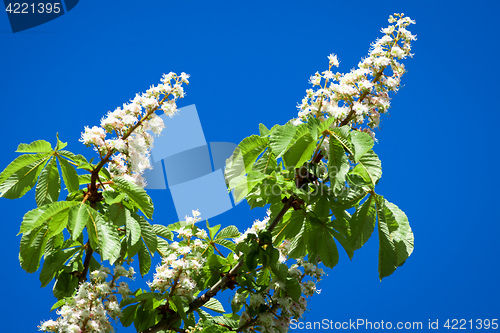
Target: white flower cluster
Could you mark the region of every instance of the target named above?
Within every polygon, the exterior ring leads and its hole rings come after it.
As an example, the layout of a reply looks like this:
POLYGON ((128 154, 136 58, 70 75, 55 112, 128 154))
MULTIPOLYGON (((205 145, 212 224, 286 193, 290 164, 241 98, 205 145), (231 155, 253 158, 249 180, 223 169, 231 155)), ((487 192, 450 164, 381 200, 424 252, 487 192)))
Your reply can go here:
POLYGON ((369 55, 358 64, 358 68, 344 74, 331 72, 332 66, 338 67, 339 63, 336 55, 329 55, 329 70, 316 74, 310 78, 310 82, 316 90, 308 89, 306 96, 298 106, 299 110, 298 118, 291 122, 296 125, 306 120, 308 116, 313 116, 322 120, 331 117, 335 118, 334 126, 337 126, 343 122, 360 125, 368 121, 367 131, 373 136, 372 129, 378 126, 380 115, 386 112, 390 106, 390 99, 389 92, 399 90, 401 77, 405 72, 405 66, 398 61, 411 55, 411 41, 415 40, 416 36, 411 34, 406 28, 415 22, 402 14, 395 14, 389 18, 390 26, 381 30, 385 35, 381 38, 377 39, 372 45, 369 55), (393 75, 387 75, 384 71, 389 67, 393 75))
MULTIPOLYGON (((291 276, 295 278, 300 285, 302 294, 298 301, 293 300, 286 292, 285 283, 278 280, 272 281, 268 288, 262 292, 249 294, 248 292, 236 292, 231 302, 235 306, 245 305, 246 309, 241 313, 240 320, 240 327, 248 323, 253 322, 243 332, 251 332, 255 326, 260 326, 262 332, 276 332, 283 333, 288 331, 289 323, 292 318, 299 319, 305 311, 307 306, 307 298, 316 292, 316 283, 320 281, 323 274, 323 270, 301 258, 297 262, 290 267, 289 272, 291 276), (256 318, 252 318, 249 313, 249 309, 259 308, 262 304, 275 310, 260 314, 256 318)), ((268 210, 267 215, 262 221, 258 220, 254 221, 252 227, 247 229, 240 237, 234 239, 235 243, 239 243, 245 240, 249 234, 257 235, 258 232, 265 229, 270 218, 270 211, 268 210)), ((277 248, 280 254, 279 262, 285 263, 288 259, 288 255, 291 243, 290 240, 284 240, 277 248)))
POLYGON ((208 244, 203 241, 209 238, 205 230, 199 229, 193 224, 199 220, 199 211, 193 211, 193 217, 186 216, 187 225, 177 230, 178 236, 183 241, 171 243, 168 251, 162 259, 161 265, 157 266, 153 277, 153 281, 148 283, 151 290, 163 293, 168 291, 171 296, 177 295, 184 297, 189 301, 193 299, 193 295, 198 289, 194 277, 201 271, 205 260, 202 255, 208 244))
MULTIPOLYGON (((299 258, 289 269, 289 274, 297 280, 301 287, 301 291, 304 296, 301 296, 298 301, 293 300, 286 292, 285 282, 273 280, 270 285, 264 292, 252 294, 250 296, 249 304, 246 303, 246 294, 240 293, 236 293, 232 301, 234 305, 245 304, 247 309, 241 313, 240 322, 241 327, 253 319, 249 316, 248 311, 249 308, 255 309, 263 305, 270 307, 276 306, 276 310, 261 314, 252 326, 260 326, 263 333, 283 333, 288 331, 289 323, 292 318, 299 319, 305 311, 307 306, 307 298, 321 291, 316 289, 316 285, 321 279, 324 274, 323 270, 315 265, 308 262, 303 258, 299 258)), ((288 260, 288 253, 290 246, 290 241, 285 240, 278 247, 280 254, 280 261, 284 262, 288 260)), ((252 332, 251 326, 243 332, 252 332)))
POLYGON ((254 221, 252 227, 247 229, 245 232, 238 237, 233 240, 236 244, 240 243, 245 240, 248 234, 252 234, 257 235, 259 231, 263 230, 265 229, 270 218, 270 210, 267 210, 267 215, 262 221, 258 220, 258 219, 254 221))
POLYGON ((49 320, 41 323, 39 327, 40 331, 48 332, 67 333, 78 333, 82 332, 91 333, 98 333, 113 332, 114 330, 109 321, 109 317, 115 320, 121 316, 121 310, 119 303, 115 294, 119 294, 124 298, 130 294, 127 282, 120 282, 119 286, 116 283, 117 279, 122 276, 133 278, 134 272, 132 267, 128 270, 120 266, 116 266, 112 280, 108 282, 106 280, 111 271, 107 268, 102 266, 99 270, 93 271, 90 275, 90 282, 85 282, 80 285, 75 295, 66 299, 66 303, 56 312, 60 317, 56 320, 49 320))
POLYGON ((142 186, 146 185, 142 175, 146 169, 151 168, 149 156, 153 144, 154 138, 149 132, 159 135, 164 127, 163 121, 155 112, 160 108, 171 117, 176 114, 177 108, 176 101, 185 95, 182 83, 189 84, 189 75, 183 73, 179 76, 172 72, 168 74, 164 74, 159 85, 153 86, 141 95, 137 94, 131 102, 109 112, 101 121, 100 127, 95 126, 91 128, 86 127, 79 140, 88 146, 93 146, 102 158, 109 153, 113 154, 117 152, 112 158, 108 169, 113 176, 121 176, 142 186), (106 139, 107 133, 117 135, 111 139, 106 139))

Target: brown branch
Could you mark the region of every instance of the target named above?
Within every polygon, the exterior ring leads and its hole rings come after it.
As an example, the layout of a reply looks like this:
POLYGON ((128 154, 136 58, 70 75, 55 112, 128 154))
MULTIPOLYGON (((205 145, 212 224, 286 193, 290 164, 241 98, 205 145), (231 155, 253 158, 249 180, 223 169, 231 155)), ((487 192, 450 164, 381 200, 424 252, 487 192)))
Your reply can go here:
POLYGON ((90 244, 90 240, 89 242, 88 240, 85 246, 86 250, 86 256, 83 263, 84 267, 83 271, 82 272, 78 274, 78 279, 80 284, 87 280, 87 275, 90 265, 91 259, 93 254, 93 250, 90 244))

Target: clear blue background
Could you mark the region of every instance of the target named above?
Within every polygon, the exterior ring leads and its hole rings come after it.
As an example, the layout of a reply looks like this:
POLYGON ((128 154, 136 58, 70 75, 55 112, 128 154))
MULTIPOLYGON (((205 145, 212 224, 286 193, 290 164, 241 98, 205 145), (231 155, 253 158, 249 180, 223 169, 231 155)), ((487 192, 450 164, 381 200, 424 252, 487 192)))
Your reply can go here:
MULTIPOLYGON (((394 99, 390 117, 383 118, 383 129, 376 134, 380 142, 375 148, 382 160, 384 173, 377 191, 407 212, 415 235, 415 251, 404 266, 380 283, 377 271, 377 240, 375 236, 350 262, 345 254, 321 284, 322 294, 313 296, 305 321, 323 320, 422 321, 425 327, 428 320, 500 318, 499 258, 498 167, 498 74, 499 41, 497 20, 500 7, 496 1, 244 1, 106 1, 86 0, 60 18, 30 30, 12 34, 5 12, 0 14, 0 106, 2 113, 0 168, 4 167, 18 155, 14 151, 19 143, 42 139, 54 142, 56 131, 72 151, 91 157, 93 153, 78 142, 83 127, 97 125, 103 115, 159 81, 162 73, 183 71, 192 75, 186 98, 178 106, 196 104, 207 141, 238 142, 245 137, 258 132, 259 121, 268 126, 285 122, 296 115, 296 105, 303 97, 310 75, 327 67, 327 54, 337 53, 341 61, 340 71, 348 71, 366 54, 370 43, 379 36, 389 14, 402 11, 418 22, 411 30, 419 36, 414 45, 415 57, 405 62, 409 73, 402 79, 405 86, 394 99)), ((0 199, 2 216, 0 332, 33 332, 41 320, 57 317, 48 311, 54 302, 50 288, 40 289, 37 274, 29 275, 20 268, 17 257, 20 236, 16 236, 24 213, 35 207, 34 196, 30 194, 20 200, 0 199)), ((233 223, 242 229, 264 214, 264 210, 250 211, 245 203, 210 221, 226 225, 233 223)), ((162 193, 151 191, 156 204, 155 223, 172 221, 173 207, 162 193)), ((134 331, 120 328, 119 332, 134 331)))

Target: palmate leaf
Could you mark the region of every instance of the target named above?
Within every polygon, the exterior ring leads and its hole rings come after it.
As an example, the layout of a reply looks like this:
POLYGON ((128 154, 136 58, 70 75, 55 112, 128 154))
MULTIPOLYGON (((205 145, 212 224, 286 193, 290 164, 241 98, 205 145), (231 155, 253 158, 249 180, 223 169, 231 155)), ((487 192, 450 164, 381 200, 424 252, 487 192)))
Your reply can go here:
POLYGON ((238 230, 236 226, 231 225, 231 226, 226 227, 223 229, 216 235, 215 240, 231 238, 235 238, 240 236, 240 232, 238 230))
POLYGON ((57 153, 58 155, 62 156, 79 165, 87 164, 89 163, 86 158, 82 155, 78 155, 73 153, 69 151, 63 150, 58 150, 57 153))
POLYGON ((119 235, 116 227, 112 223, 108 221, 98 212, 94 210, 91 210, 89 215, 90 217, 87 221, 87 227, 90 244, 95 251, 100 254, 101 258, 104 260, 108 260, 112 264, 119 258, 121 245, 119 235))
POLYGON ((139 242, 140 246, 138 253, 139 261, 139 267, 141 276, 142 276, 146 275, 149 271, 151 267, 151 257, 150 253, 143 242, 141 240, 140 244, 139 242))
POLYGON ((76 240, 80 237, 84 228, 90 223, 92 219, 96 218, 91 216, 96 214, 91 211, 95 211, 90 206, 82 202, 78 202, 75 206, 71 207, 68 213, 68 229, 71 235, 71 239, 76 240))
POLYGON ((36 202, 38 207, 57 201, 59 196, 61 184, 60 183, 60 178, 57 166, 55 159, 51 158, 41 173, 37 182, 35 196, 36 202))
POLYGON ((172 231, 169 230, 166 226, 157 224, 153 224, 152 227, 156 235, 164 238, 169 240, 173 240, 174 235, 172 231))
POLYGON ((53 151, 53 150, 50 143, 44 140, 38 140, 29 144, 25 144, 23 143, 19 144, 18 148, 17 148, 16 152, 25 153, 49 153, 53 151))
POLYGON ((113 187, 124 193, 128 195, 129 197, 145 215, 147 218, 151 219, 154 211, 153 202, 149 196, 143 188, 121 177, 114 177, 113 180, 113 187))
POLYGON ((34 186, 35 186, 36 181, 45 164, 50 157, 50 153, 44 153, 42 154, 37 154, 33 155, 29 154, 19 156, 14 161, 10 163, 0 175, 0 197, 12 199, 20 198, 34 186))
POLYGON ((351 233, 352 231, 350 242, 354 250, 360 249, 370 237, 374 229, 376 222, 376 210, 374 197, 371 194, 366 201, 360 206, 357 209, 350 219, 351 233))
POLYGON ((226 312, 223 306, 220 301, 219 301, 215 298, 213 297, 211 298, 202 306, 213 311, 221 313, 225 313, 226 312))
POLYGON ((368 133, 364 132, 356 131, 352 131, 350 137, 354 150, 354 158, 356 162, 368 151, 373 147, 374 143, 374 141, 368 133))
POLYGON ((74 167, 65 159, 58 156, 58 161, 61 168, 62 173, 62 177, 67 188, 68 192, 73 192, 78 190, 79 188, 79 178, 77 173, 74 167))
POLYGON ((269 145, 277 158, 281 157, 288 149, 292 143, 296 132, 297 131, 297 127, 291 124, 284 124, 286 125, 276 127, 271 133, 269 139, 269 145))
POLYGON ((82 251, 82 247, 73 247, 54 252, 52 255, 46 257, 39 277, 41 284, 42 288, 48 285, 48 284, 54 277, 57 272, 64 268, 64 263, 76 253, 79 251, 82 251))
POLYGON ((241 176, 230 180, 228 185, 230 189, 234 189, 234 193, 235 201, 239 201, 247 197, 248 193, 252 192, 252 190, 263 182, 263 180, 270 177, 269 175, 257 171, 251 170, 247 176, 241 176))
POLYGON ((264 124, 260 123, 259 126, 259 130, 260 136, 266 136, 268 135, 270 131, 269 130, 264 124))
POLYGON ((140 226, 141 230, 141 237, 147 247, 147 249, 151 254, 152 257, 156 251, 157 247, 157 236, 154 229, 152 225, 141 216, 138 215, 134 213, 132 213, 132 217, 137 221, 140 226))
POLYGON ((212 317, 212 320, 213 322, 223 326, 228 327, 234 330, 236 330, 239 326, 239 320, 232 319, 225 316, 215 316, 217 317, 212 317))
POLYGON ((129 247, 133 246, 140 240, 141 236, 141 226, 138 221, 134 218, 132 216, 129 210, 127 208, 125 211, 126 220, 125 218, 126 238, 128 248, 129 247))
POLYGON ((284 216, 282 220, 276 227, 273 231, 273 236, 275 240, 280 242, 284 239, 291 239, 299 233, 302 228, 305 217, 304 212, 301 210, 297 211, 294 211, 290 214, 284 216))
POLYGON ((381 279, 393 273, 395 269, 403 264, 413 251, 414 245, 414 237, 405 214, 395 205, 387 201, 381 196, 377 196, 376 204, 377 206, 379 238, 380 245, 379 252, 379 277, 381 279))
POLYGON ((224 172, 226 181, 230 189, 232 189, 242 181, 244 181, 245 174, 251 170, 253 165, 259 156, 268 146, 269 138, 267 137, 262 137, 255 135, 253 135, 242 140, 231 156, 226 162, 226 167, 224 172))
POLYGON ((350 166, 349 161, 345 153, 344 149, 342 145, 339 141, 333 139, 329 141, 329 148, 328 169, 329 177, 331 185, 335 193, 339 192, 343 187, 346 180, 346 176, 349 171, 350 166))
POLYGON ((48 224, 49 228, 47 234, 47 238, 50 238, 56 235, 60 235, 62 232, 66 227, 68 223, 68 210, 64 210, 59 213, 53 216, 48 224))
POLYGON ((47 243, 46 233, 48 228, 47 225, 43 227, 39 227, 28 232, 24 234, 21 239, 20 246, 19 258, 21 266, 25 271, 29 273, 33 273, 38 270, 41 258, 47 243))
POLYGON ((355 174, 363 178, 367 183, 371 184, 372 189, 377 183, 380 179, 382 174, 381 161, 373 150, 369 150, 359 159, 359 163, 350 173, 355 174))
POLYGON ((323 231, 318 234, 317 241, 318 241, 317 248, 318 253, 321 260, 326 267, 332 268, 339 263, 339 255, 337 247, 335 242, 332 237, 332 235, 328 232, 327 228, 323 228, 323 231))
POLYGON ((57 214, 65 212, 65 214, 68 214, 68 209, 79 204, 78 202, 70 201, 64 201, 60 202, 56 202, 39 207, 26 213, 21 224, 19 234, 28 232, 40 226, 49 224, 52 218, 57 214))
POLYGON ((305 162, 310 160, 316 148, 316 140, 314 140, 309 131, 310 130, 306 123, 301 125, 297 126, 295 135, 292 139, 290 144, 286 151, 283 155, 283 159, 286 165, 291 168, 301 167, 305 162))

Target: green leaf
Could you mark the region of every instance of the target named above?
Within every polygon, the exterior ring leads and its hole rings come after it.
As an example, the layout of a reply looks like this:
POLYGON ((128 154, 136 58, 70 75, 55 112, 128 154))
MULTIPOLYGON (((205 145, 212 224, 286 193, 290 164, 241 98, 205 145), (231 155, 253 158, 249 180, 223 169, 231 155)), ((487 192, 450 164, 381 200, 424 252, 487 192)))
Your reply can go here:
POLYGON ((235 252, 236 246, 236 244, 231 241, 227 239, 224 239, 220 238, 222 239, 218 239, 214 242, 217 244, 219 244, 235 252))
POLYGON ((381 279, 393 273, 395 269, 403 264, 413 251, 414 245, 414 237, 412 232, 406 215, 395 205, 387 201, 381 196, 377 196, 377 206, 380 249, 379 247, 379 277, 381 279))
POLYGON ((302 292, 301 287, 299 283, 296 279, 292 277, 287 277, 285 285, 285 289, 287 293, 293 300, 298 301, 300 297, 302 292))
POLYGON ((59 213, 53 216, 54 217, 50 220, 48 224, 49 228, 46 236, 48 239, 56 235, 58 235, 62 233, 62 232, 66 227, 68 223, 68 210, 64 210, 59 213))
POLYGON ((47 286, 49 282, 53 279, 56 273, 65 267, 63 264, 77 252, 83 249, 80 247, 73 247, 54 252, 53 254, 45 258, 43 266, 39 277, 41 284, 42 288, 47 286))
MULTIPOLYGON (((166 257, 170 249, 170 246, 168 242, 162 238, 158 237, 157 238, 157 251, 160 255, 162 257, 166 257)), ((133 255, 131 254, 130 254, 131 256, 133 255)))
POLYGON ((215 240, 231 238, 236 238, 240 236, 240 232, 238 230, 236 226, 231 225, 223 229, 219 232, 215 238, 215 240))
POLYGON ((112 223, 108 221, 98 212, 94 210, 90 210, 90 218, 87 222, 87 226, 89 238, 92 248, 98 252, 101 256, 102 260, 108 260, 112 265, 120 256, 120 251, 121 247, 119 235, 116 227, 112 223))
POLYGON ((58 276, 53 288, 53 293, 56 298, 61 299, 73 295, 78 286, 78 279, 75 275, 62 271, 58 276))
POLYGON ((57 214, 68 209, 80 203, 72 201, 62 201, 60 202, 56 202, 39 207, 26 213, 21 224, 19 234, 28 232, 42 225, 44 225, 57 214))
POLYGON ((141 230, 141 226, 137 220, 132 217, 130 212, 129 210, 125 210, 126 220, 125 219, 126 223, 125 225, 126 229, 126 236, 127 246, 130 247, 134 245, 140 240, 142 232, 141 230))
POLYGON ((317 249, 321 260, 322 260, 326 267, 332 268, 338 264, 339 259, 339 255, 337 247, 331 235, 325 229, 324 232, 320 232, 318 236, 318 245, 317 249))
POLYGON ((35 229, 30 232, 23 234, 20 244, 19 260, 22 268, 29 273, 32 273, 38 270, 41 258, 45 248, 47 241, 46 234, 48 227, 46 226, 35 229))
POLYGON ((139 304, 137 304, 129 306, 122 310, 122 315, 120 318, 121 324, 125 327, 129 327, 134 321, 139 304))
POLYGON ((123 226, 126 224, 126 220, 127 216, 125 212, 127 210, 124 205, 120 202, 121 203, 110 204, 109 208, 106 215, 110 221, 112 221, 114 225, 119 226, 123 226))
POLYGON ((53 310, 61 307, 66 304, 67 299, 61 299, 59 300, 54 304, 50 310, 50 311, 54 311, 53 310))
POLYGON ((157 247, 157 237, 155 232, 151 224, 142 217, 134 213, 133 212, 132 216, 139 224, 141 228, 141 235, 144 242, 152 257, 156 251, 157 247))
POLYGON ((305 217, 303 211, 293 211, 288 219, 285 220, 285 217, 283 220, 273 231, 273 236, 278 240, 287 239, 291 239, 299 233, 302 228, 305 217))
POLYGON ((255 187, 261 185, 264 179, 269 178, 269 175, 253 170, 251 170, 246 177, 242 176, 235 178, 231 179, 229 183, 229 188, 234 190, 235 201, 237 202, 247 197, 248 193, 252 191, 255 187))
POLYGON ((260 123, 259 126, 260 137, 261 136, 267 136, 269 134, 269 130, 264 124, 260 123))
POLYGON ((354 252, 354 250, 351 244, 346 237, 341 233, 333 229, 328 229, 328 230, 333 237, 338 241, 346 252, 349 258, 352 260, 354 252))
POLYGON ((314 141, 317 141, 318 139, 318 134, 322 134, 322 130, 321 133, 319 130, 321 126, 322 121, 317 118, 312 117, 308 117, 308 119, 306 123, 306 125, 311 136, 314 141))
POLYGON ((18 148, 17 148, 16 152, 23 153, 49 153, 53 151, 53 150, 50 143, 44 140, 38 140, 29 144, 25 144, 23 143, 19 144, 18 148))
POLYGON ((59 155, 65 157, 74 162, 80 165, 89 163, 83 155, 77 155, 65 150, 58 150, 57 153, 59 155))
POLYGON ((56 134, 57 140, 57 142, 55 150, 57 151, 66 147, 67 145, 67 143, 63 142, 61 142, 59 138, 58 133, 56 134))
POLYGON ((140 242, 140 248, 138 253, 139 261, 139 265, 141 276, 144 277, 149 271, 151 267, 151 256, 143 242, 140 242))
POLYGON ((331 124, 335 121, 335 118, 333 117, 331 117, 326 120, 320 122, 318 129, 318 133, 322 133, 326 130, 330 128, 331 124))
POLYGON ((121 177, 113 177, 114 186, 120 191, 127 194, 129 197, 148 218, 151 219, 153 214, 154 210, 153 204, 151 199, 143 188, 133 183, 128 181, 121 177))
POLYGON ((50 156, 49 154, 39 154, 33 155, 21 155, 8 165, 4 171, 0 175, 0 197, 12 199, 20 198, 34 186, 39 175, 50 156))
POLYGON ((217 316, 212 318, 212 321, 218 324, 223 325, 232 329, 236 330, 239 326, 239 320, 232 319, 224 316, 217 316))
POLYGON ((156 235, 164 238, 169 240, 173 240, 173 234, 166 226, 157 224, 153 224, 152 227, 156 235))
POLYGON ((82 175, 78 175, 79 185, 88 184, 91 182, 91 175, 89 174, 84 174, 82 175))
POLYGON ((257 284, 259 284, 261 286, 266 286, 266 288, 269 284, 271 279, 270 274, 270 270, 269 268, 265 268, 257 272, 257 280, 256 278, 257 284))
POLYGON ((258 157, 267 147, 269 141, 269 137, 261 137, 256 135, 252 135, 242 140, 231 156, 226 162, 225 176, 227 182, 231 181, 232 179, 243 175, 250 171, 252 166, 258 157))
POLYGON ((352 216, 350 222, 352 232, 350 240, 354 250, 360 249, 366 242, 370 237, 374 229, 376 222, 376 212, 375 201, 371 194, 366 201, 362 205, 357 208, 355 212, 352 216))
POLYGON ((362 177, 366 182, 371 183, 373 188, 376 185, 381 177, 382 173, 381 163, 377 155, 372 151, 374 150, 370 150, 364 154, 359 160, 359 164, 352 170, 352 173, 356 174, 362 177))
POLYGON ((291 124, 285 124, 285 125, 277 127, 274 130, 270 135, 269 140, 269 145, 277 158, 281 157, 288 149, 292 142, 294 138, 297 127, 291 124))
POLYGON ((312 137, 307 126, 304 125, 298 126, 289 148, 283 155, 283 159, 288 167, 292 168, 296 168, 302 166, 305 162, 310 160, 316 148, 316 141, 312 137))
POLYGON ((134 326, 135 326, 137 332, 141 332, 154 325, 157 323, 159 315, 155 310, 150 311, 152 310, 147 309, 145 304, 142 304, 137 310, 134 322, 134 326))
POLYGON ((258 172, 262 174, 269 174, 278 169, 276 157, 271 151, 271 150, 268 149, 264 151, 264 152, 260 157, 255 163, 252 168, 252 170, 258 172))
POLYGON ((306 246, 304 240, 304 235, 306 226, 306 223, 303 223, 302 227, 299 233, 292 239, 291 238, 291 242, 289 250, 289 257, 292 258, 298 258, 302 257, 306 255, 306 246))
POLYGON ((178 313, 182 319, 187 325, 187 323, 189 320, 187 317, 186 312, 189 308, 189 307, 186 303, 185 305, 185 301, 178 296, 176 295, 174 295, 171 299, 175 305, 178 313))
POLYGON ((337 193, 342 189, 344 185, 346 180, 346 176, 349 171, 350 166, 349 161, 346 155, 343 147, 341 143, 337 140, 331 139, 329 142, 329 148, 328 169, 329 177, 331 185, 335 193, 337 193))
POLYGON ((225 313, 226 312, 224 309, 222 304, 215 298, 213 297, 211 298, 202 306, 213 311, 221 313, 225 313))
POLYGON ((60 184, 60 178, 55 159, 51 159, 49 163, 45 167, 41 173, 36 186, 36 192, 35 197, 38 207, 57 201, 58 199, 61 185, 60 184))
POLYGON ((353 145, 354 151, 354 158, 356 162, 368 151, 373 147, 374 143, 373 139, 371 137, 368 133, 364 132, 356 131, 352 131, 351 134, 351 141, 353 145))
POLYGON ((58 156, 58 160, 61 167, 62 175, 62 177, 67 188, 68 192, 72 192, 80 190, 79 189, 79 178, 77 173, 74 167, 66 160, 65 159, 58 156))
POLYGON ((257 250, 252 250, 248 253, 247 253, 245 262, 247 266, 250 271, 254 270, 257 266, 257 261, 259 253, 257 250))
POLYGON ((71 237, 74 240, 78 239, 86 225, 90 222, 93 209, 88 205, 79 201, 78 204, 70 208, 68 214, 68 230, 70 231, 71 237))
POLYGON ((213 240, 218 230, 220 229, 221 225, 216 225, 212 227, 209 227, 208 220, 207 221, 207 227, 209 231, 209 236, 211 240, 213 240))

